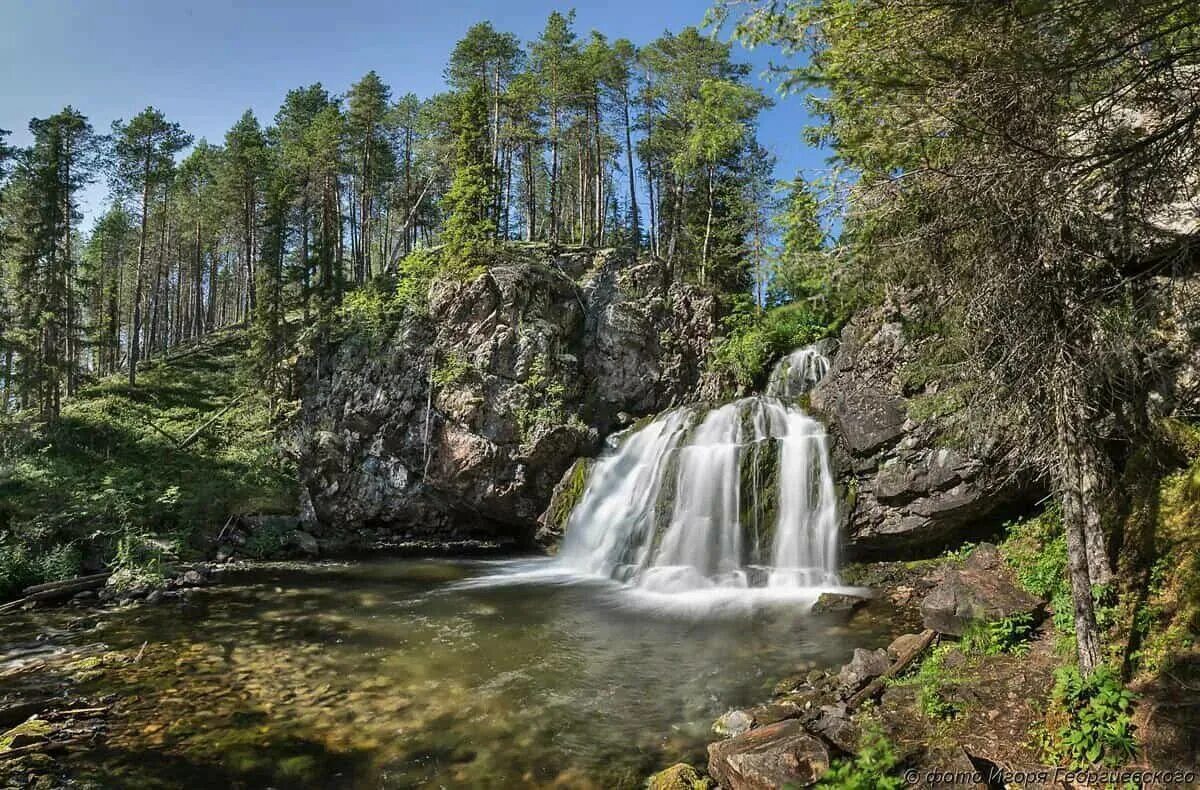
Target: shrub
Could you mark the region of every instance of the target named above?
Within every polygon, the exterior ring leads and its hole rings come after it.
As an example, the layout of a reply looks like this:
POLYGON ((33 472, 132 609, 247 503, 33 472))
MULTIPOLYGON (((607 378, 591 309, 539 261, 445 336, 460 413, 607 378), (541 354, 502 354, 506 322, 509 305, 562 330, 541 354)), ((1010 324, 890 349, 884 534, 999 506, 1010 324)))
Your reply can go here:
POLYGON ((417 250, 408 255, 399 262, 395 297, 398 303, 405 308, 422 315, 428 314, 428 299, 430 287, 439 273, 439 264, 436 254, 428 250, 417 250))
POLYGON ((1085 680, 1074 665, 1057 669, 1051 700, 1049 736, 1045 745, 1048 758, 1055 761, 1068 760, 1072 766, 1079 768, 1099 764, 1115 767, 1123 764, 1136 754, 1137 746, 1131 717, 1134 695, 1124 688, 1116 674, 1106 667, 1100 668, 1085 680))
POLYGON ((918 702, 924 715, 931 720, 944 720, 953 718, 961 712, 961 706, 942 697, 943 686, 956 680, 944 665, 945 656, 954 648, 951 644, 937 646, 922 662, 914 678, 918 691, 918 702))
POLYGON ((965 652, 979 655, 998 655, 1004 653, 1022 654, 1028 651, 1033 624, 1032 617, 1026 613, 986 622, 980 621, 973 622, 961 638, 965 652))

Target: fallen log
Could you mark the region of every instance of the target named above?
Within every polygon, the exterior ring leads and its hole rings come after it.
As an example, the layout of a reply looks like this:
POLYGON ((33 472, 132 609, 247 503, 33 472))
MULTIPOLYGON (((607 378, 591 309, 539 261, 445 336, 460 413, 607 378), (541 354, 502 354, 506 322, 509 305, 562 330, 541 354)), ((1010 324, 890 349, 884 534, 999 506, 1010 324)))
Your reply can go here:
POLYGON ((94 581, 98 579, 105 580, 111 575, 108 571, 99 573, 35 585, 28 587, 23 590, 23 595, 29 595, 62 587, 66 585, 94 581))
POLYGON ((65 740, 50 740, 0 751, 0 759, 16 758, 30 754, 58 752, 75 746, 90 743, 91 737, 79 737, 65 740))
POLYGON ((178 449, 184 449, 189 445, 210 426, 216 422, 242 400, 243 395, 238 395, 229 402, 223 408, 197 428, 183 440, 178 443, 178 449))
POLYGON ((918 656, 926 649, 936 636, 936 632, 930 628, 920 633, 920 640, 916 642, 893 662, 885 672, 849 699, 847 703, 847 709, 853 710, 867 700, 872 698, 881 692, 889 679, 899 674, 918 656))
POLYGON ((42 589, 10 602, 0 605, 0 613, 13 611, 29 603, 54 600, 70 596, 78 593, 103 587, 107 581, 109 574, 97 574, 97 575, 41 585, 42 589))

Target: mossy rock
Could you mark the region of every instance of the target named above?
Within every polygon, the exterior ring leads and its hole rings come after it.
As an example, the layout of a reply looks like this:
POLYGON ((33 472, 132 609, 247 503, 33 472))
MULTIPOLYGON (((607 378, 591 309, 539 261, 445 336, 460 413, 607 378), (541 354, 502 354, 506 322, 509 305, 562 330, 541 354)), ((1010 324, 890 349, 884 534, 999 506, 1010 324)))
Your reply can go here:
POLYGON ((0 752, 20 747, 32 742, 47 740, 54 733, 54 728, 49 722, 36 718, 30 719, 0 735, 0 752))
POLYGON ((701 776, 696 769, 685 763, 678 763, 652 776, 647 781, 647 790, 709 790, 714 787, 710 779, 701 776))

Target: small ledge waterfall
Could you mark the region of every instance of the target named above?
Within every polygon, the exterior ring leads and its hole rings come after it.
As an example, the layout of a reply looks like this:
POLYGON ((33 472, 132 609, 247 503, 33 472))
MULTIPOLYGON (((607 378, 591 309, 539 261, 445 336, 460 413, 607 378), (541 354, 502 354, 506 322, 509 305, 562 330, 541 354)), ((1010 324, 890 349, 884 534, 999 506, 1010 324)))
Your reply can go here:
POLYGON ((597 461, 588 476, 583 495, 570 516, 558 563, 571 571, 612 578, 648 592, 677 593, 708 589, 768 588, 782 591, 837 585, 838 533, 837 498, 830 466, 827 437, 822 426, 795 403, 827 372, 828 360, 814 347, 805 347, 784 358, 771 374, 767 394, 738 400, 707 412, 689 407, 670 410, 643 427, 622 435, 616 447, 597 461))

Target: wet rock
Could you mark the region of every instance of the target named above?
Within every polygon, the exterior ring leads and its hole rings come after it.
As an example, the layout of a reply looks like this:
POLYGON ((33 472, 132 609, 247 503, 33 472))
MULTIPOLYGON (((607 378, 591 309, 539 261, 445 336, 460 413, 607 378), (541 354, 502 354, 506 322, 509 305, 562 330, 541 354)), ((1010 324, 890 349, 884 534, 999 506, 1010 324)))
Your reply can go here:
POLYGON ((192 569, 185 572, 180 579, 180 584, 191 587, 203 585, 205 579, 203 574, 196 570, 192 569))
POLYGON ((713 787, 711 781, 705 777, 702 777, 696 769, 685 763, 678 763, 664 770, 651 776, 647 782, 647 790, 708 790, 713 787))
POLYGON ((535 537, 536 542, 547 549, 554 550, 564 534, 567 521, 572 511, 581 498, 585 487, 586 477, 593 460, 586 457, 576 459, 553 489, 548 506, 539 518, 540 526, 535 537))
POLYGON ((864 605, 869 601, 866 597, 849 594, 827 592, 821 594, 813 605, 811 611, 815 614, 849 613, 864 605))
POLYGON ((811 785, 828 769, 830 758, 828 750, 820 740, 807 732, 800 721, 792 719, 753 729, 739 736, 710 744, 708 748, 709 759, 708 768, 710 774, 727 790, 774 790, 788 785, 801 786, 811 785))
POLYGON ((947 569, 942 580, 922 601, 921 608, 924 626, 948 635, 961 636, 971 622, 1003 619, 1019 615, 1034 617, 1040 613, 1042 603, 1015 585, 995 547, 989 544, 980 544, 969 557, 961 570, 947 569))
POLYGON ((796 700, 796 696, 792 696, 778 702, 766 704, 743 710, 732 710, 723 715, 713 724, 712 731, 720 737, 735 737, 755 727, 760 727, 800 716, 804 709, 796 700))
POLYGON ((839 696, 845 698, 850 696, 872 680, 884 674, 890 666, 891 662, 885 650, 866 650, 858 647, 854 652, 852 660, 841 668, 837 676, 839 696))
POLYGON ((739 735, 751 729, 755 723, 753 716, 749 712, 742 710, 730 710, 720 717, 712 724, 712 732, 719 737, 725 738, 739 735))
POLYGON ((163 590, 156 589, 149 592, 146 596, 145 600, 147 604, 157 604, 162 602, 164 595, 163 590))

